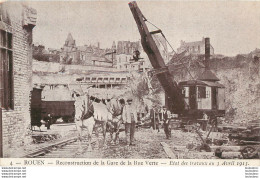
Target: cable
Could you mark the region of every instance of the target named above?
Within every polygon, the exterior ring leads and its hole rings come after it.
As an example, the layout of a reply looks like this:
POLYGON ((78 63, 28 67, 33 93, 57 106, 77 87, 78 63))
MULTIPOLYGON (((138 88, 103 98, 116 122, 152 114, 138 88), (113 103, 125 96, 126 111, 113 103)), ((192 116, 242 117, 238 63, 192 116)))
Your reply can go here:
MULTIPOLYGON (((162 31, 161 32, 161 33, 164 38, 168 44, 172 49, 175 54, 177 53, 175 51, 169 42, 166 38, 162 31)), ((159 30, 161 30, 161 29, 146 19, 147 22, 159 30)))
POLYGON ((161 29, 159 28, 155 25, 146 19, 146 21, 159 30, 161 29))
MULTIPOLYGON (((160 30, 162 35, 168 44, 172 49, 175 54, 177 54, 169 42, 166 38, 161 29, 149 21, 145 18, 145 22, 146 21, 153 26, 159 30, 160 30)), ((179 60, 186 69, 193 80, 194 80, 194 78, 191 74, 188 68, 186 67, 181 59, 184 59, 182 58, 179 60)))

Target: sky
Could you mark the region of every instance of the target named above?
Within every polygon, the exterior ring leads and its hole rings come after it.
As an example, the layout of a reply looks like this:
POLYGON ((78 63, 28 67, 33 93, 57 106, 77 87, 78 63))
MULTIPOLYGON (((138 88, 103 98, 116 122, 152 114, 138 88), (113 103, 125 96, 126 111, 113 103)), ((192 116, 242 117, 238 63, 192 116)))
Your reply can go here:
MULTIPOLYGON (((221 1, 192 2, 186 1, 181 2, 175 1, 149 1, 138 1, 137 4, 146 18, 162 30, 168 40, 175 50, 180 46, 180 41, 183 40, 187 42, 194 41, 199 41, 204 37, 209 37, 216 54, 221 54, 231 56, 248 53, 252 51, 256 48, 260 48, 260 2, 239 2, 229 1, 231 2, 221 1)), ((29 5, 37 10, 37 24, 33 32, 34 43, 42 44, 49 48, 61 48, 64 44, 68 34, 71 33, 77 45, 96 44, 99 40, 101 48, 108 48, 112 46, 113 41, 126 40, 135 41, 141 39, 138 30, 127 1, 115 1, 65 2, 46 2, 30 2, 29 5)), ((151 25, 147 24, 150 30, 154 30, 151 25)))

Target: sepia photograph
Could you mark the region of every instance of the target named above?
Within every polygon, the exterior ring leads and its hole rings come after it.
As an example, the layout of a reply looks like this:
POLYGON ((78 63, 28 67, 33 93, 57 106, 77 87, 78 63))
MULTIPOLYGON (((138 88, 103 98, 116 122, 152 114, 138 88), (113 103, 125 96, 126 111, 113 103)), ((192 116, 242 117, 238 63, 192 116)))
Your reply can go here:
POLYGON ((124 159, 260 159, 260 2, 208 1, 197 2, 193 1, 71 1, 39 1, 13 2, 8 1, 0 3, 0 158, 69 158, 124 159))

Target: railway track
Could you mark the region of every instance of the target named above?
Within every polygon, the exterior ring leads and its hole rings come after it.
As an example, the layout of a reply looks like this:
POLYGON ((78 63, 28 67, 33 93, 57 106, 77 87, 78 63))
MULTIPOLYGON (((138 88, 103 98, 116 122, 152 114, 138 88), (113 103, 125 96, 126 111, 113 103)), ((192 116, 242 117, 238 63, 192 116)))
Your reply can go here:
MULTIPOLYGON (((60 141, 44 147, 34 150, 22 156, 22 158, 65 158, 72 158, 78 155, 79 153, 79 146, 77 142, 77 137, 74 137, 72 138, 60 141)), ((82 153, 86 151, 88 147, 88 143, 86 142, 82 142, 82 153)), ((96 140, 92 140, 91 144, 94 144, 98 141, 96 140)))

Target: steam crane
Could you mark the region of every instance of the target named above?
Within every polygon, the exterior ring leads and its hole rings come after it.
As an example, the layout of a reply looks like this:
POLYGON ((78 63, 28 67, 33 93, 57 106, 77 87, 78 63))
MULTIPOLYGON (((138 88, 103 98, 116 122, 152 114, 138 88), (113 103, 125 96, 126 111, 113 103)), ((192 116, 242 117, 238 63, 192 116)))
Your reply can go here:
POLYGON ((163 59, 160 53, 152 36, 152 34, 160 33, 161 31, 159 30, 151 32, 150 33, 145 23, 146 19, 138 7, 136 2, 131 2, 130 1, 129 6, 131 10, 138 27, 141 37, 141 43, 145 52, 146 52, 151 63, 151 64, 156 71, 160 71, 157 75, 157 77, 165 92, 167 96, 168 96, 174 101, 173 106, 174 110, 173 108, 174 113, 178 114, 183 112, 185 108, 185 102, 183 97, 182 96, 182 92, 178 85, 173 79, 168 69, 165 64, 163 59))
POLYGON ((157 46, 152 36, 154 34, 161 33, 164 38, 164 36, 161 30, 158 30, 150 32, 146 26, 146 22, 150 23, 144 16, 138 7, 136 2, 130 2, 129 5, 130 8, 137 25, 139 32, 141 36, 141 43, 145 52, 146 52, 157 77, 165 92, 166 98, 167 108, 172 112, 178 115, 178 119, 182 120, 184 124, 190 122, 194 122, 199 121, 202 117, 204 112, 212 118, 220 117, 224 116, 225 112, 225 88, 222 84, 218 83, 219 80, 214 73, 210 70, 209 66, 210 50, 210 45, 209 38, 205 38, 205 61, 204 59, 205 68, 204 72, 199 76, 197 80, 193 80, 183 81, 178 84, 174 80, 169 71, 168 67, 166 66, 157 46))

